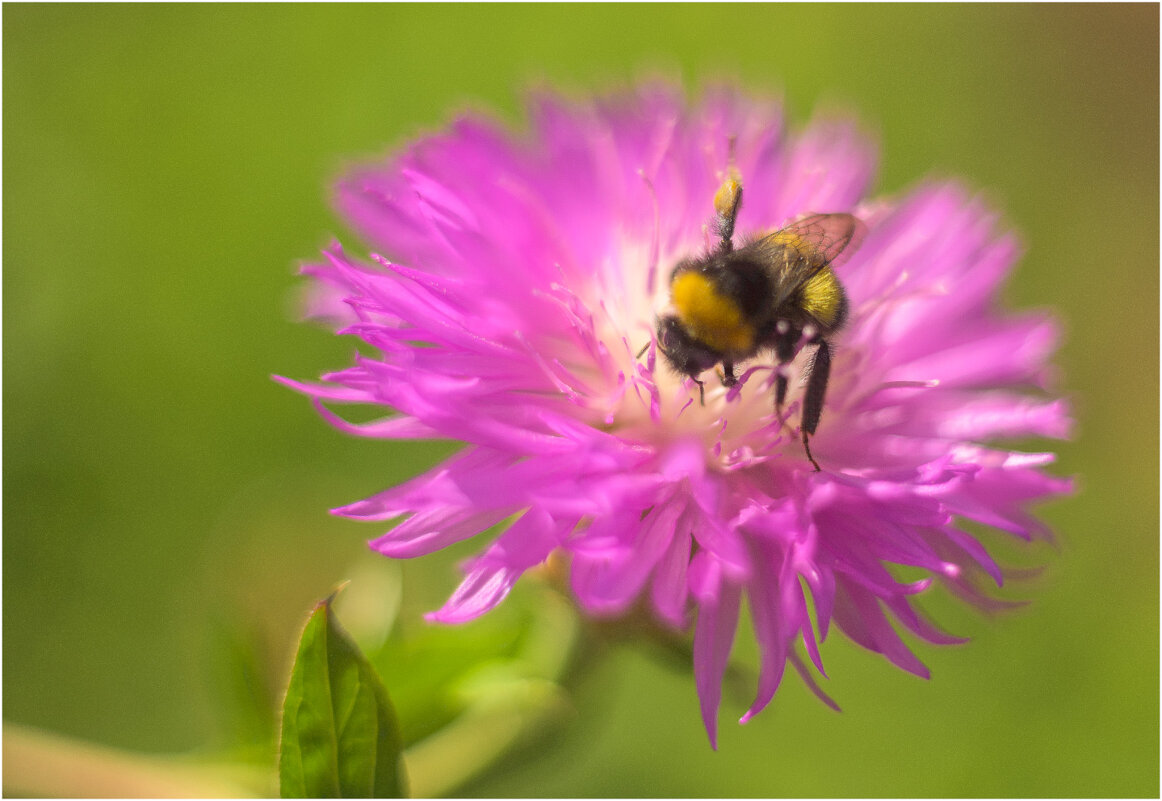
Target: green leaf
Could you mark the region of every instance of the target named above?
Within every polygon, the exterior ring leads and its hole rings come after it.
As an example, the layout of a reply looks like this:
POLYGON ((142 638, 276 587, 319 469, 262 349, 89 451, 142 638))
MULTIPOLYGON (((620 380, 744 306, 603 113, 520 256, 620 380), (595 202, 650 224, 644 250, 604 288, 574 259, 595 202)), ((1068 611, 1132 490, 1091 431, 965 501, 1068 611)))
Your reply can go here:
POLYGON ((302 634, 284 705, 279 770, 282 797, 403 797, 404 775, 401 759, 401 739, 395 713, 377 673, 339 625, 330 607, 333 595, 317 605, 302 634))

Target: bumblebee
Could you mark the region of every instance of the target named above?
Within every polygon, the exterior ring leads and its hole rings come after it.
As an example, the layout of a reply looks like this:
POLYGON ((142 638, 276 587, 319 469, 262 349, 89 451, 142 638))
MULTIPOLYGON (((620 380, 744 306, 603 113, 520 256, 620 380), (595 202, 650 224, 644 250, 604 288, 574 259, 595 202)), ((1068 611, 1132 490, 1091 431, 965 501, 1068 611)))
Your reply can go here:
MULTIPOLYGON (((801 218, 781 229, 734 247, 733 236, 742 198, 742 186, 734 171, 714 195, 716 246, 707 256, 680 261, 670 275, 670 292, 673 312, 658 319, 656 343, 672 369, 691 378, 705 391, 699 375, 721 363, 723 384, 728 387, 737 384, 734 365, 771 349, 779 366, 790 363, 802 338, 816 350, 806 371, 807 381, 799 426, 805 452, 816 472, 821 469, 811 453, 807 439, 817 431, 830 373, 832 353, 828 340, 842 328, 848 315, 848 303, 843 287, 832 270, 841 254, 850 255, 865 229, 861 221, 848 213, 815 214, 801 218)), ((775 408, 781 421, 788 379, 778 370, 775 383, 775 408)))

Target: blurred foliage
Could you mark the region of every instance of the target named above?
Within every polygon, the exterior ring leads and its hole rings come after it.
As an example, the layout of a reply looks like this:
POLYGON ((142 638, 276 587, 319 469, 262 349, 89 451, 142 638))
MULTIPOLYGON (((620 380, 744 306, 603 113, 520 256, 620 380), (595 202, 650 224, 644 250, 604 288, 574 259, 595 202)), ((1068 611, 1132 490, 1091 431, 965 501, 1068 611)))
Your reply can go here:
MULTIPOLYGON (((342 577, 393 570, 361 543, 379 531, 328 517, 324 511, 410 477, 450 452, 452 445, 345 439, 318 420, 305 400, 268 380, 271 372, 305 379, 347 362, 354 344, 294 321, 295 266, 335 235, 359 248, 327 206, 327 184, 349 161, 384 152, 471 105, 520 123, 520 89, 537 79, 585 91, 660 70, 694 85, 710 76, 732 77, 760 90, 784 89, 794 121, 821 105, 849 106, 882 138, 881 192, 897 192, 927 175, 955 175, 986 191, 1028 246, 1006 295, 1013 305, 1057 308, 1067 331, 1059 363, 1080 420, 1077 440, 1061 447, 1060 472, 1080 475, 1079 496, 1044 510, 1063 545, 1028 555, 995 537, 1003 555, 1051 566, 1026 592, 1036 603, 994 626, 936 594, 927 607, 948 629, 975 637, 967 647, 919 649, 934 677, 926 684, 836 638, 824 646, 830 692, 846 710, 835 716, 790 676, 772 708, 742 729, 728 723, 747 703, 728 696, 717 754, 704 741, 692 680, 634 649, 618 648, 583 682, 572 726, 529 747, 518 770, 495 770, 463 790, 472 795, 1113 796, 1158 794, 1158 7, 1154 5, 600 5, 7 5, 3 7, 4 693, 5 718, 113 746, 152 752, 270 749, 260 709, 274 722, 304 611, 342 577)), ((456 584, 455 562, 477 546, 402 565, 398 625, 416 628, 456 584)), ((470 628, 422 633, 434 650, 509 653, 523 638, 519 627, 477 638, 470 628)), ((387 682, 406 720, 408 692, 445 692, 436 685, 395 691, 415 676, 396 673, 387 682)))

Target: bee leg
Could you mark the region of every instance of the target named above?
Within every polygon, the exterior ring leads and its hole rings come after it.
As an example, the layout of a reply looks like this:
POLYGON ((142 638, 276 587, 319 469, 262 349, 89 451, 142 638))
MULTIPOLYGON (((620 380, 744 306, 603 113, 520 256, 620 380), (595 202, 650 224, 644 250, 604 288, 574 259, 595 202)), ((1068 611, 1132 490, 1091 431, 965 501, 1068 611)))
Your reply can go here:
POLYGON ((691 375, 691 380, 698 385, 699 389, 700 399, 700 405, 704 407, 704 382, 701 380, 691 375))
POLYGON ((719 249, 721 253, 730 253, 733 249, 732 238, 736 220, 742 197, 742 187, 737 170, 732 167, 729 175, 717 191, 714 198, 714 205, 716 214, 715 223, 715 231, 720 238, 719 249))
POLYGON ((829 344, 824 340, 819 338, 817 349, 813 359, 806 389, 801 425, 801 435, 806 454, 817 472, 822 469, 811 454, 808 443, 808 437, 815 434, 821 415, 824 398, 829 378, 831 363, 831 354, 829 344))
POLYGON ((725 387, 733 387, 739 382, 733 371, 733 363, 730 361, 723 361, 723 371, 722 382, 725 387))
POLYGON ((779 334, 775 340, 775 348, 778 367, 776 371, 775 384, 776 413, 779 420, 783 421, 782 408, 785 401, 788 384, 787 378, 780 369, 792 361, 794 354, 794 344, 790 335, 792 331, 788 330, 779 334))
POLYGON ((814 468, 814 472, 821 472, 821 468, 811 453, 808 442, 808 436, 806 430, 801 431, 803 445, 807 457, 813 466, 814 468))

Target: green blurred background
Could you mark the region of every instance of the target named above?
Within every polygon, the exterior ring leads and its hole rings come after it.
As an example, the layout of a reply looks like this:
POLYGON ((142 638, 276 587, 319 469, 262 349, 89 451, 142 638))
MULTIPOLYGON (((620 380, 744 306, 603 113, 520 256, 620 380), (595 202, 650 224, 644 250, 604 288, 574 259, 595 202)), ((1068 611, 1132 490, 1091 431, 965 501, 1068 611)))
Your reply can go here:
MULTIPOLYGON (((341 578, 391 569, 362 544, 378 531, 328 517, 326 509, 362 497, 433 465, 450 447, 356 441, 327 428, 303 398, 271 382, 271 372, 305 379, 347 363, 354 344, 293 320, 297 265, 335 236, 360 249, 327 205, 328 183, 351 160, 381 153, 472 105, 520 122, 520 90, 537 79, 585 90, 659 71, 693 84, 724 75, 761 90, 784 89, 793 119, 801 123, 819 103, 848 105, 883 139, 879 191, 897 191, 929 174, 958 175, 985 191, 1024 237, 1028 252, 1005 294, 1013 306, 1057 308, 1068 332, 1059 362, 1079 419, 1076 440, 1060 446, 1059 473, 1080 475, 1078 496, 1044 509, 1062 547, 1002 554, 1051 569, 1024 592, 1035 604, 992 622, 937 596, 929 604, 941 623, 974 641, 960 648, 918 647, 934 678, 925 683, 834 637, 823 650, 841 716, 821 706, 792 674, 771 709, 744 728, 734 724, 747 699, 726 699, 719 752, 710 751, 698 719, 693 680, 636 649, 618 649, 581 688, 573 722, 534 759, 491 772, 461 792, 485 796, 1157 796, 1159 789, 1158 405, 1159 11, 1157 6, 680 5, 602 6, 5 5, 3 9, 3 698, 5 719, 136 751, 213 753, 236 743, 241 726, 222 643, 244 630, 272 708, 306 611, 341 578)), ((405 565, 406 616, 434 607, 457 582, 451 555, 405 565)))

